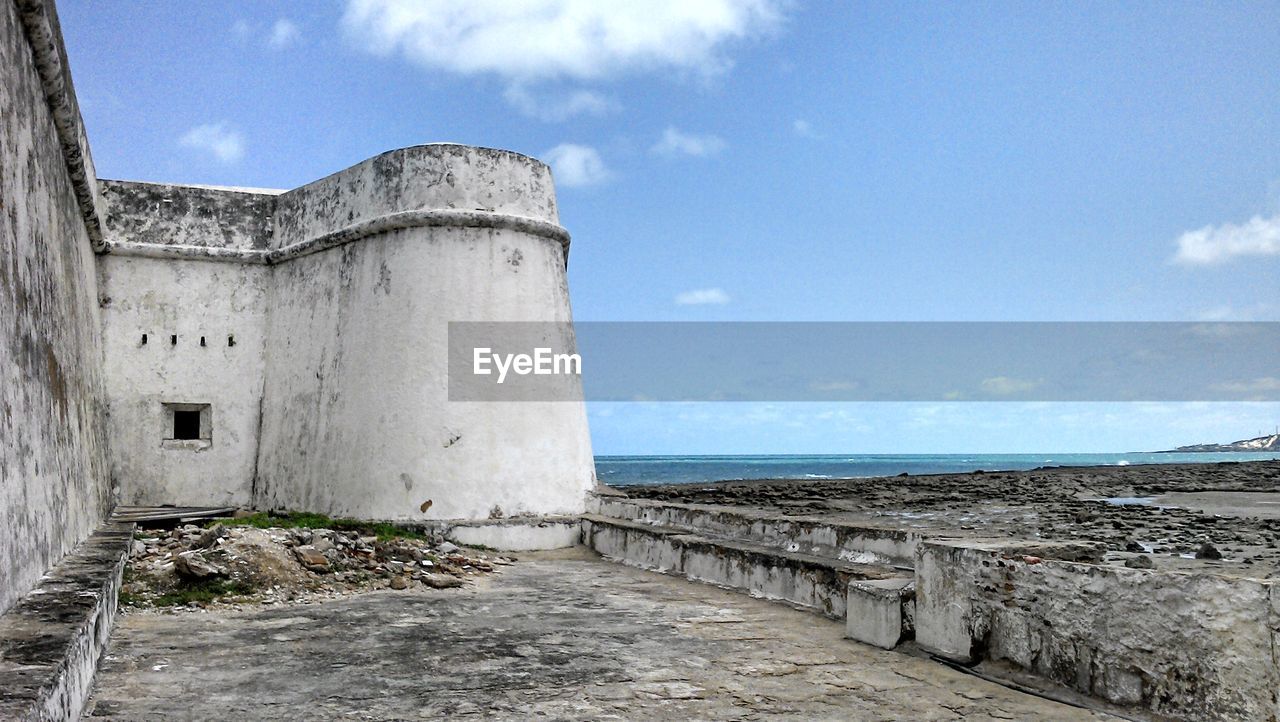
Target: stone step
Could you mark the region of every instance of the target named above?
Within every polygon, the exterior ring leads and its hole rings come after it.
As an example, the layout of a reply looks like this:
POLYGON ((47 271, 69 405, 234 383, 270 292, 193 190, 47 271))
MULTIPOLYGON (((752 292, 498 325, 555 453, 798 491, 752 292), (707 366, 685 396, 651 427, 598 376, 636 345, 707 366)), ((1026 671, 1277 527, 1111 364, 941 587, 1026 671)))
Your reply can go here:
POLYGON ((847 588, 846 605, 846 637, 884 649, 893 649, 903 641, 914 637, 915 621, 915 581, 913 577, 897 577, 886 579, 851 580, 847 588))
MULTIPOLYGON (((851 582, 878 581, 904 590, 911 582, 911 573, 885 564, 868 564, 780 549, 763 544, 597 514, 582 516, 583 543, 606 557, 637 567, 682 576, 687 579, 745 591, 753 596, 787 602, 838 619, 846 619, 846 601, 851 582)), ((876 629, 880 640, 889 637, 880 624, 876 629)))

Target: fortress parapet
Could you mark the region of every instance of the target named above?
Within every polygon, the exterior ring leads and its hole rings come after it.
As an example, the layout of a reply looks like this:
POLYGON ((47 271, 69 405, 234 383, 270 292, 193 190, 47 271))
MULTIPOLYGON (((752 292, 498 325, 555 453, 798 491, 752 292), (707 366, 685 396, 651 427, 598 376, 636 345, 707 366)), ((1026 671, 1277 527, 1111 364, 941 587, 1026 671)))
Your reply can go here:
POLYGON ((450 144, 432 144, 390 151, 291 192, 101 181, 105 252, 99 256, 113 476, 123 504, 229 504, 394 520, 457 519, 580 513, 594 476, 584 408, 581 403, 450 403, 447 392, 447 334, 449 321, 572 321, 565 272, 570 235, 560 227, 552 178, 547 165, 518 153, 450 144))

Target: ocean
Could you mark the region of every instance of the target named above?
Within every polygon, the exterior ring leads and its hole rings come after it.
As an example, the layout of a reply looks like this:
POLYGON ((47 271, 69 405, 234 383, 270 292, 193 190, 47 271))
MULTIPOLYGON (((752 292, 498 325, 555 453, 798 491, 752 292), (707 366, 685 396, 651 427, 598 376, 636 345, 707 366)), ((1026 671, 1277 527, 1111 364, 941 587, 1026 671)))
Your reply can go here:
POLYGON ((1078 466, 1177 463, 1207 463, 1280 459, 1279 452, 1163 453, 1138 452, 1134 453, 1019 454, 797 455, 655 456, 597 456, 595 461, 598 480, 613 486, 643 485, 779 478, 801 478, 824 479, 889 476, 905 473, 912 475, 1005 470, 1025 470, 1045 466, 1078 466))

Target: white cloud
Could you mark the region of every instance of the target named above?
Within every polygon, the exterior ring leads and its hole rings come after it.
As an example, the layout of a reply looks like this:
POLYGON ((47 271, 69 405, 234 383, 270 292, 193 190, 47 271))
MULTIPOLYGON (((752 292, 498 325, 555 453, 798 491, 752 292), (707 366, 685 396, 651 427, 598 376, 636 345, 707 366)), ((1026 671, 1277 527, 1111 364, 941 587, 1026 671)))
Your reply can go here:
POLYGON ((801 119, 797 119, 793 121, 792 127, 795 134, 801 137, 814 139, 819 138, 819 136, 808 121, 801 119))
POLYGON ((1272 304, 1261 302, 1249 306, 1239 307, 1228 304, 1219 305, 1201 310, 1196 316, 1196 320, 1211 322, 1271 320, 1276 316, 1276 309, 1272 304))
POLYGON ((1241 225, 1226 223, 1216 227, 1206 226, 1200 229, 1183 233, 1177 240, 1178 249, 1173 260, 1186 265, 1206 265, 1219 264, 1237 257, 1252 256, 1271 256, 1280 255, 1280 215, 1269 218, 1256 216, 1241 225))
POLYGON ((532 92, 525 85, 513 84, 504 93, 504 98, 523 115, 548 122, 560 122, 578 115, 600 116, 615 112, 621 108, 620 104, 614 99, 595 92, 581 89, 562 94, 532 92))
POLYGON ((987 393, 1000 396, 1005 396, 1028 392, 1041 385, 1039 381, 1032 381, 1002 376, 998 376, 985 379, 980 384, 982 390, 987 393))
POLYGON ((705 157, 720 152, 726 145, 723 139, 714 135, 698 135, 684 133, 673 127, 668 127, 658 142, 651 148, 651 152, 669 157, 683 155, 697 157, 705 157))
POLYGON ((1247 394, 1251 393, 1262 394, 1280 392, 1280 378, 1272 377, 1261 377, 1247 381, 1235 381, 1216 384, 1211 387, 1213 391, 1247 394))
POLYGON ((232 25, 232 33, 240 41, 246 41, 252 33, 252 27, 245 19, 239 19, 232 25))
POLYGON ((279 50, 287 47, 293 44, 299 40, 301 36, 299 27, 293 21, 283 18, 276 21, 273 25, 268 36, 267 43, 271 48, 279 50))
POLYGON ((612 176, 598 152, 592 147, 567 143, 563 143, 543 153, 542 157, 552 168, 555 180, 558 185, 568 187, 578 187, 594 185, 608 181, 612 176))
POLYGON ((180 145, 208 153, 224 164, 230 164, 238 161, 244 156, 244 138, 238 131, 228 130, 225 123, 197 125, 179 139, 180 145))
POLYGON ((682 292, 676 295, 674 300, 677 305, 721 305, 728 304, 732 298, 721 288, 707 288, 705 289, 695 289, 682 292))
POLYGON ((676 69, 712 74, 730 66, 723 47, 728 42, 758 36, 777 26, 782 16, 782 0, 647 0, 532 0, 524 3, 507 0, 348 0, 343 22, 347 35, 367 50, 382 55, 399 53, 423 67, 465 74, 492 73, 511 80, 523 81, 556 79, 593 80, 633 71, 676 69))
POLYGON ((853 391, 859 389, 862 385, 855 381, 816 381, 810 384, 810 389, 814 391, 822 392, 853 391))

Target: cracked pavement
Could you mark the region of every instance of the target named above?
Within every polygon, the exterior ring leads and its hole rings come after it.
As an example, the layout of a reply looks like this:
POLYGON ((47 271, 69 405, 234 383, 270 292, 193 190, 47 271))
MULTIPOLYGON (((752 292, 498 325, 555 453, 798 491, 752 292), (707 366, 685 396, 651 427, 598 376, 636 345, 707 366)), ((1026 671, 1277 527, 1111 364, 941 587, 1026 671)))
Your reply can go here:
POLYGON ((382 591, 308 604, 235 610, 131 613, 121 616, 100 668, 86 720, 198 720, 211 719, 411 720, 467 715, 508 718, 749 720, 767 718, 886 720, 1105 719, 1102 715, 1014 691, 916 656, 876 649, 843 638, 843 624, 779 604, 603 561, 583 549, 530 556, 465 590, 382 591))

